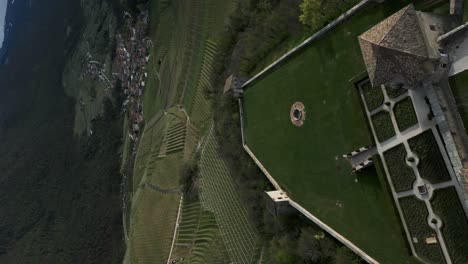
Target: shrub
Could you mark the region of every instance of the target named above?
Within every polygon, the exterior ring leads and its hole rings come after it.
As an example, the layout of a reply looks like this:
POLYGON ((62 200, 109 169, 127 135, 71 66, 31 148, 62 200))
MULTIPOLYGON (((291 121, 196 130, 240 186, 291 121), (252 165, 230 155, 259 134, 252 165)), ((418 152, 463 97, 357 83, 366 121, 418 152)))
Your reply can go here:
POLYGON ((435 191, 435 194, 431 202, 435 213, 440 217, 443 223, 442 230, 442 234, 452 260, 452 263, 468 263, 468 223, 461 203, 454 187, 448 187, 450 188, 440 189, 435 191))
MULTIPOLYGON (((398 192, 409 190, 412 188, 413 183, 416 179, 412 168, 406 165, 405 158, 407 153, 403 144, 401 144, 388 150, 384 153, 384 158, 388 168, 390 175, 395 191, 398 192)), ((411 156, 408 160, 411 158, 414 160, 411 156)))
POLYGON ((410 97, 406 97, 406 98, 397 103, 394 108, 394 112, 397 123, 400 131, 403 131, 414 125, 418 123, 418 120, 410 97))
POLYGON ((419 257, 431 263, 446 263, 441 249, 439 243, 433 244, 426 244, 425 239, 436 235, 436 232, 427 223, 428 212, 425 203, 412 196, 409 197, 401 198, 399 202, 412 240, 417 239, 417 242, 413 242, 415 250, 419 257))
POLYGON ((394 136, 395 134, 395 130, 394 130, 390 115, 387 111, 383 110, 375 114, 371 117, 374 128, 379 142, 382 142, 394 136))
POLYGON ((429 129, 408 141, 410 147, 413 152, 417 154, 419 158, 419 162, 418 167, 421 177, 427 180, 431 183, 434 184, 450 180, 450 176, 443 158, 440 151, 432 130, 429 129))
POLYGON ((385 86, 385 88, 387 95, 391 98, 395 98, 407 92, 407 89, 402 86, 394 86, 396 87, 385 86))
POLYGON ((368 81, 360 85, 363 94, 365 99, 365 102, 369 111, 371 111, 382 105, 384 98, 382 91, 379 87, 375 88, 370 85, 372 84, 368 81))

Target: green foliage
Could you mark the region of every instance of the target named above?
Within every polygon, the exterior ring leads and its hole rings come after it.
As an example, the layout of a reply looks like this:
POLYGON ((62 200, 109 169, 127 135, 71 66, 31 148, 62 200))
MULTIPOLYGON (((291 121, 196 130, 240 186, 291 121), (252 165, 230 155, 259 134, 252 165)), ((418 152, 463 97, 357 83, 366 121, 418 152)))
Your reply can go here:
POLYGON ((424 202, 419 200, 413 196, 408 197, 402 198, 399 201, 403 214, 406 223, 412 240, 417 238, 417 243, 412 243, 418 256, 431 263, 445 263, 444 257, 439 243, 433 244, 425 244, 425 238, 436 236, 436 232, 428 224, 427 219, 429 215, 426 206, 424 202))
POLYGON ((410 148, 419 158, 419 162, 418 167, 420 175, 431 183, 434 184, 451 180, 450 175, 436 140, 432 131, 430 129, 417 136, 412 138, 408 141, 410 148))
POLYGON ((283 42, 290 37, 299 35, 302 31, 302 27, 297 19, 299 15, 299 10, 296 0, 288 1, 265 0, 249 2, 251 1, 240 0, 236 9, 232 14, 228 31, 231 40, 237 39, 237 42, 231 42, 234 48, 230 62, 232 70, 241 74, 248 75, 254 70, 257 63, 263 59, 283 42))
POLYGON ((396 120, 400 131, 403 131, 418 123, 418 120, 410 97, 406 97, 395 105, 393 110, 395 115, 396 120))
POLYGON ((407 165, 405 160, 407 155, 406 149, 403 144, 401 144, 388 150, 384 154, 384 158, 387 165, 394 188, 396 192, 400 192, 408 190, 412 188, 413 183, 416 179, 412 168, 407 165))
POLYGON ((431 202, 434 212, 441 218, 443 226, 442 227, 442 234, 452 260, 452 262, 457 264, 468 263, 468 222, 461 203, 454 186, 449 188, 436 190, 431 202))
POLYGON ((371 111, 382 105, 384 100, 384 96, 381 88, 379 87, 372 87, 370 81, 367 81, 361 85, 360 86, 362 90, 368 110, 371 111))
POLYGON ((401 95, 407 92, 408 90, 402 86, 394 87, 385 86, 385 88, 387 95, 391 98, 396 98, 401 95))
POLYGON ((299 17, 299 19, 304 25, 308 25, 314 31, 319 29, 337 17, 342 13, 346 11, 359 1, 357 0, 346 1, 336 0, 303 0, 300 6, 302 13, 299 17))
POLYGON ((383 142, 388 139, 394 136, 395 136, 395 132, 391 118, 389 112, 382 110, 371 117, 374 129, 376 133, 379 142, 383 142))
MULTIPOLYGON (((94 137, 75 137, 72 132, 75 114, 74 100, 65 95, 62 80, 63 68, 69 58, 70 53, 76 46, 76 37, 85 25, 79 1, 65 1, 53 0, 44 5, 15 5, 9 14, 15 16, 15 27, 8 36, 9 47, 8 56, 10 63, 2 66, 0 73, 0 89, 2 93, 0 100, 0 148, 2 179, 0 190, 0 263, 121 263, 123 250, 122 235, 122 219, 120 189, 121 176, 119 172, 119 149, 121 142, 121 121, 112 113, 97 117, 93 123, 94 137), (66 35, 66 25, 73 25, 70 40, 66 35)), ((113 107, 108 106, 107 111, 114 111, 113 107)))

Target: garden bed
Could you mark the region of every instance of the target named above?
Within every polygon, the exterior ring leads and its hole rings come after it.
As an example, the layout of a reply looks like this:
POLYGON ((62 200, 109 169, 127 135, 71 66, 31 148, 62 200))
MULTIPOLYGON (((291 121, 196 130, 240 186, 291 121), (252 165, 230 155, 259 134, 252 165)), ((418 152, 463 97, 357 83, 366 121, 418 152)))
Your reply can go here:
POLYGON ((394 107, 394 112, 398 127, 400 131, 403 131, 418 123, 418 121, 411 98, 407 97, 397 103, 394 107))
POLYGON ((468 223, 461 203, 454 187, 436 190, 433 198, 431 202, 435 213, 440 217, 443 223, 442 232, 447 248, 453 263, 468 263, 468 223))
POLYGON ((375 114, 371 117, 374 128, 379 142, 383 142, 388 139, 394 136, 395 132, 389 112, 388 112, 384 110, 375 114))
POLYGON ((407 92, 407 89, 402 87, 397 88, 393 88, 385 86, 386 94, 387 92, 388 97, 392 98, 396 98, 401 95, 407 92))
POLYGON ((361 87, 368 110, 369 111, 371 111, 377 108, 383 104, 384 100, 384 96, 381 88, 379 87, 372 87, 371 83, 369 81, 365 81, 358 85, 361 87))
POLYGON ((403 144, 401 144, 388 150, 384 154, 384 156, 395 191, 398 192, 406 191, 412 189, 413 183, 416 179, 412 168, 407 165, 405 160, 407 153, 405 148, 403 144))
POLYGON ((436 236, 436 232, 427 223, 428 212, 425 203, 412 196, 403 198, 399 199, 399 201, 413 245, 418 256, 426 262, 433 263, 445 263, 445 259, 439 243, 433 244, 426 244, 425 239, 427 238, 436 236))
POLYGON ((451 179, 444 160, 442 155, 440 151, 432 130, 428 130, 409 140, 408 142, 411 149, 420 159, 418 166, 419 172, 422 178, 427 179, 430 183, 434 184, 450 180, 451 179))

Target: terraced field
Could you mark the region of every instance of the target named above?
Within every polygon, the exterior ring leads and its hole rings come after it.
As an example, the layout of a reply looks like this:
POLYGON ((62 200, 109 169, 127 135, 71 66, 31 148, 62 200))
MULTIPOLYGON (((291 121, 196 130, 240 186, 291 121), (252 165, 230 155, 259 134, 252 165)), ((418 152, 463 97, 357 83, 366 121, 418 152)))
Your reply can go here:
POLYGON ((221 235, 229 252, 229 256, 233 263, 253 263, 258 259, 260 251, 259 238, 249 221, 246 210, 240 199, 237 189, 225 164, 219 155, 217 142, 212 128, 209 133, 202 151, 200 162, 201 202, 203 207, 214 214, 221 230, 221 235))
MULTIPOLYGON (((145 117, 150 117, 159 110, 168 108, 177 104, 183 105, 187 109, 191 111, 198 106, 202 108, 207 108, 208 104, 199 98, 194 101, 194 97, 202 97, 206 87, 211 88, 213 66, 216 42, 224 27, 227 16, 232 10, 234 1, 218 1, 214 0, 200 1, 192 0, 188 1, 166 1, 157 5, 160 15, 153 15, 158 18, 158 23, 151 28, 155 33, 151 36, 153 41, 153 48, 150 56, 148 85, 144 95, 145 117)), ((198 119, 207 120, 206 115, 209 111, 195 112, 206 116, 198 119)))
POLYGON ((182 210, 181 220, 179 227, 175 244, 174 252, 171 258, 173 260, 184 258, 184 263, 216 264, 231 263, 227 250, 221 237, 221 234, 215 217, 213 213, 203 210, 199 201, 190 203, 184 202, 182 210))

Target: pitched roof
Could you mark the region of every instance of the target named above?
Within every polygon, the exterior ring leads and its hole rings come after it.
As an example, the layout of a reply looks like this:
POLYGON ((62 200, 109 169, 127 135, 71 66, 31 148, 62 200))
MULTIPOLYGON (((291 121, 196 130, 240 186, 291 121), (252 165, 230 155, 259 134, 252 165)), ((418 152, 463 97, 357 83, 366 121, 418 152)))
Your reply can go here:
POLYGON ((410 84, 418 81, 432 69, 428 51, 426 47, 425 41, 414 6, 410 4, 373 27, 358 37, 364 60, 367 68, 370 80, 373 86, 384 84, 398 77, 410 84))

